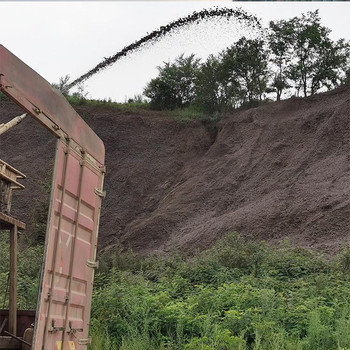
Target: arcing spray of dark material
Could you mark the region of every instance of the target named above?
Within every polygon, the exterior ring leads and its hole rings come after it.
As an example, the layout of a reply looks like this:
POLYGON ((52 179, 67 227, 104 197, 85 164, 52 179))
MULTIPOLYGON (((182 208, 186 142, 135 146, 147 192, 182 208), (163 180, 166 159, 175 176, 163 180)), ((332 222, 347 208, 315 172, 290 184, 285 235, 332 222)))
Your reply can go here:
POLYGON ((256 17, 249 14, 241 9, 215 8, 213 9, 206 9, 199 12, 194 12, 190 15, 176 20, 165 26, 163 26, 122 49, 114 55, 106 58, 100 63, 92 69, 80 77, 75 80, 67 86, 67 91, 86 80, 95 74, 116 62, 116 61, 139 48, 144 44, 154 41, 175 30, 190 24, 199 23, 200 21, 215 18, 225 18, 229 21, 230 17, 247 24, 252 28, 261 28, 260 22, 256 17))

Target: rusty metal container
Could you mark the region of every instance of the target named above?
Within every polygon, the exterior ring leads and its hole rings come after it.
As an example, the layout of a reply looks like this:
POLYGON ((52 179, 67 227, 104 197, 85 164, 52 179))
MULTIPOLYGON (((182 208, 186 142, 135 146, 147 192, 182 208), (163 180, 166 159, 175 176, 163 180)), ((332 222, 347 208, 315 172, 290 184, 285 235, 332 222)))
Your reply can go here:
POLYGON ((48 219, 43 263, 32 345, 30 350, 85 350, 92 339, 89 336, 90 311, 94 273, 98 265, 96 255, 99 220, 102 200, 104 196, 103 186, 105 149, 102 141, 74 110, 60 93, 52 88, 50 84, 0 44, 0 90, 50 131, 57 140, 55 162, 48 219))

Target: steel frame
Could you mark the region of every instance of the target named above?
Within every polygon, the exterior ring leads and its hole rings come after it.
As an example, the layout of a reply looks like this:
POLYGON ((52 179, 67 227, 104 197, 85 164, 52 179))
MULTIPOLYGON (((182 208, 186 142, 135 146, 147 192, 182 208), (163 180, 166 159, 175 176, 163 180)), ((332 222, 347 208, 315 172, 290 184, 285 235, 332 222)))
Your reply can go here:
POLYGON ((37 309, 32 350, 84 350, 89 343, 88 330, 94 269, 97 265, 96 260, 97 239, 103 187, 105 151, 103 142, 74 110, 61 93, 51 87, 49 83, 4 47, 0 44, 0 91, 11 99, 45 127, 57 138, 56 155, 46 237, 44 259, 37 309), (77 313, 82 308, 83 312, 79 317, 77 313), (60 324, 55 324, 57 317, 60 324), (75 253, 79 250, 79 256, 75 253))

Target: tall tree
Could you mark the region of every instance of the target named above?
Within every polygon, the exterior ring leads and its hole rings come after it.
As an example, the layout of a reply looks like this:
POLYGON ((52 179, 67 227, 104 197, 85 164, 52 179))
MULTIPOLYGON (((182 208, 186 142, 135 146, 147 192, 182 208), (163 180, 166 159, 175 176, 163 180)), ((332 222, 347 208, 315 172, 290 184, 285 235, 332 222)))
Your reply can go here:
POLYGON ((350 67, 349 67, 346 72, 346 74, 343 80, 343 84, 350 85, 350 67))
POLYGON ((270 32, 268 36, 268 46, 271 54, 270 57, 270 61, 273 65, 272 72, 273 70, 273 79, 271 85, 272 90, 277 93, 277 102, 281 99, 282 94, 284 90, 290 87, 288 80, 288 65, 292 57, 293 53, 292 47, 293 41, 293 27, 290 22, 285 20, 282 20, 277 22, 271 21, 269 24, 270 32))
POLYGON ((171 109, 184 107, 190 104, 195 98, 195 81, 200 64, 200 60, 195 58, 193 54, 187 57, 182 54, 172 63, 166 61, 163 66, 158 66, 159 75, 148 83, 144 91, 144 94, 151 99, 151 107, 157 109, 171 109))
POLYGON ((223 64, 221 55, 217 57, 210 55, 205 63, 203 64, 198 72, 196 83, 196 95, 197 93, 196 103, 207 112, 222 111, 228 108, 236 107, 238 102, 239 84, 233 77, 232 72, 228 70, 226 66, 223 64))
POLYGON ((51 85, 59 91, 64 95, 66 96, 69 94, 69 90, 68 88, 70 77, 69 75, 64 75, 66 76, 61 76, 58 83, 52 83, 51 85))
POLYGON ((321 25, 318 10, 291 19, 287 23, 291 30, 287 35, 288 39, 292 46, 293 53, 290 60, 288 76, 295 84, 296 91, 301 90, 304 96, 313 95, 323 87, 330 89, 338 86, 342 81, 347 60, 349 44, 343 40, 333 41, 330 37, 331 30, 321 25))
POLYGON ((268 77, 268 53, 264 45, 264 41, 259 39, 249 39, 242 37, 237 43, 226 50, 222 55, 222 63, 227 71, 239 86, 239 95, 243 103, 247 102, 251 102, 258 99, 262 101, 262 96, 266 89, 268 77))

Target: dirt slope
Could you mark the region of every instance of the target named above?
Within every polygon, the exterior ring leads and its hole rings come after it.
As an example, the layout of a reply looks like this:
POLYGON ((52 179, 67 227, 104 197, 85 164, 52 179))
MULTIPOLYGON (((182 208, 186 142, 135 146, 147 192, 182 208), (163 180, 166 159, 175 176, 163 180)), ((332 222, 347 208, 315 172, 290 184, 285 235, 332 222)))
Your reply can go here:
MULTIPOLYGON (((119 242, 145 254, 152 252, 167 252, 175 246, 187 251, 207 247, 225 232, 236 230, 248 236, 274 241, 288 236, 294 244, 332 252, 350 239, 349 227, 350 223, 350 89, 342 89, 308 99, 292 99, 233 114, 221 120, 214 140, 200 121, 182 124, 165 116, 148 112, 130 114, 109 108, 85 107, 77 108, 78 113, 88 122, 105 142, 107 155, 106 199, 104 203, 100 232, 100 247, 110 247, 119 242)), ((28 221, 35 197, 41 195, 38 180, 48 169, 54 149, 54 141, 48 133, 34 121, 28 119, 0 139, 0 156, 27 174, 27 189, 18 198, 14 212, 28 221)), ((0 123, 22 111, 8 102, 0 102, 0 123)))

